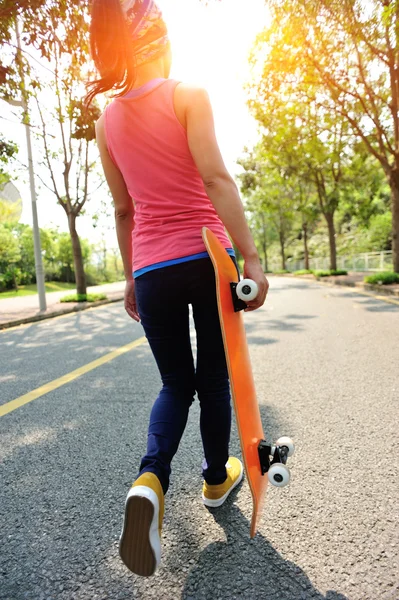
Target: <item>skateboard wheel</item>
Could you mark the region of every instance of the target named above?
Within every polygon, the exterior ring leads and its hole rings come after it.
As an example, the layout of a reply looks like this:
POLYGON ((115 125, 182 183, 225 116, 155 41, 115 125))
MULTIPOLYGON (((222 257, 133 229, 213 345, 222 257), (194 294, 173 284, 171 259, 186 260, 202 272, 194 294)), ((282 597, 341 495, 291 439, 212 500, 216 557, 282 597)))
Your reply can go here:
POLYGON ((268 476, 269 482, 273 485, 277 487, 283 487, 289 484, 290 478, 290 472, 287 466, 281 463, 275 463, 271 465, 271 466, 268 472, 268 476))
POLYGON ((244 279, 239 282, 237 286, 236 291, 238 298, 244 301, 250 301, 256 298, 258 294, 258 287, 255 281, 248 279, 244 279))
POLYGON ((293 442, 291 438, 284 436, 285 437, 281 437, 275 442, 276 446, 280 447, 284 447, 284 446, 288 448, 288 457, 292 456, 295 450, 295 447, 293 442))

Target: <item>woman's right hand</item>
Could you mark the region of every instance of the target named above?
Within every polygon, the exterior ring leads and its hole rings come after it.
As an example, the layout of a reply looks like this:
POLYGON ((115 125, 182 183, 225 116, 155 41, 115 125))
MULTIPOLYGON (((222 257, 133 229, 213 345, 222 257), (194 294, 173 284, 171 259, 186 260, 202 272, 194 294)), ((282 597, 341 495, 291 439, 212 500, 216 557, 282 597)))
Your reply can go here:
POLYGON ((135 290, 135 283, 133 279, 126 281, 125 293, 124 296, 124 301, 125 309, 129 316, 137 322, 140 322, 140 317, 138 311, 135 290))
POLYGON ((258 257, 255 259, 249 259, 244 262, 244 278, 252 279, 258 286, 258 294, 254 300, 247 302, 247 307, 244 312, 254 311, 263 305, 266 299, 269 287, 269 283, 264 274, 263 268, 258 257))

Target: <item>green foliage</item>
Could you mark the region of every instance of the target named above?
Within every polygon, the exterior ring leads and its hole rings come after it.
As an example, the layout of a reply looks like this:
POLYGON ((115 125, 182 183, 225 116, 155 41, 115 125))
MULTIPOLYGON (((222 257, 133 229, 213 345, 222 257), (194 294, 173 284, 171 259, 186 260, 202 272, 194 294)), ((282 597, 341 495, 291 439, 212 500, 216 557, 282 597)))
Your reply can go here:
POLYGON ((332 276, 346 275, 349 273, 345 270, 317 270, 312 272, 314 274, 316 278, 320 278, 332 276))
MULTIPOLYGON (((399 125, 398 87, 399 73, 395 63, 398 49, 399 14, 397 1, 381 2, 377 0, 362 1, 267 0, 270 13, 270 25, 259 36, 253 53, 254 73, 262 73, 251 88, 251 104, 257 119, 261 121, 265 115, 271 122, 281 108, 287 121, 299 125, 306 138, 308 129, 300 126, 303 121, 302 114, 319 128, 317 145, 309 150, 306 162, 310 165, 321 164, 320 142, 338 142, 335 160, 330 161, 332 178, 327 188, 319 177, 318 190, 327 191, 323 205, 345 202, 347 210, 343 212, 349 220, 355 215, 358 228, 367 227, 372 216, 382 213, 390 208, 387 202, 382 209, 374 210, 388 195, 377 197, 381 178, 386 178, 386 191, 390 193, 394 216, 399 214, 399 156, 396 150, 399 125), (373 167, 373 163, 380 163, 379 173, 373 167), (343 128, 336 129, 335 125, 340 120, 343 128), (334 194, 334 182, 341 184, 334 194), (356 173, 356 179, 351 178, 351 169, 356 173), (291 114, 296 111, 294 122, 291 114)), ((399 218, 393 220, 393 248, 395 271, 399 269, 399 218)), ((330 221, 330 243, 335 240, 330 221)))
MULTIPOLYGON (((6 47, 0 67, 0 96, 9 101, 24 101, 30 108, 23 115, 23 122, 34 125, 41 145, 40 159, 47 172, 45 184, 53 191, 55 199, 64 210, 71 226, 76 223, 76 217, 84 212, 84 206, 89 198, 91 174, 97 163, 91 149, 95 138, 95 123, 100 115, 100 108, 94 103, 87 111, 83 103, 84 83, 90 77, 89 28, 89 13, 90 1, 72 2, 68 0, 2 0, 0 7, 0 47, 6 47), (18 15, 22 51, 15 48, 15 23, 18 15), (46 71, 46 76, 38 78, 35 74, 38 54, 46 71)), ((77 288, 84 292, 85 284, 82 265, 75 270, 79 279, 77 288)), ((65 277, 72 278, 72 261, 64 261, 65 277)), ((50 269, 55 275, 54 262, 50 269)), ((74 260, 80 260, 79 252, 74 260)), ((75 243, 80 244, 78 236, 75 243)))
POLYGON ((104 294, 72 294, 61 298, 60 302, 64 303, 71 302, 94 302, 107 299, 107 296, 104 294))
POLYGON ((93 265, 90 264, 85 267, 86 281, 88 286, 94 286, 104 282, 109 282, 114 280, 111 273, 107 271, 105 272, 97 268, 93 265))
POLYGON ((95 140, 95 124, 101 115, 101 111, 96 103, 92 103, 89 108, 85 107, 83 100, 73 100, 68 108, 68 115, 74 124, 74 131, 72 135, 73 138, 79 140, 85 140, 88 142, 95 140))
POLYGON ((10 265, 5 271, 5 272, 0 274, 0 292, 10 288, 17 290, 19 285, 23 278, 23 274, 19 268, 14 265, 10 265))
MULTIPOLYGON (((16 223, 0 224, 0 291, 11 289, 17 285, 28 285, 36 280, 34 250, 33 235, 32 228, 26 224, 16 223)), ((40 229, 40 235, 44 270, 47 281, 62 281, 75 283, 72 245, 69 233, 50 229, 40 229)), ((82 239, 81 245, 88 285, 92 286, 108 281, 119 281, 123 279, 123 266, 118 250, 109 250, 105 257, 103 252, 95 254, 96 250, 88 240, 82 239), (103 260, 98 264, 99 254, 103 260)))
POLYGON ((10 229, 3 224, 0 224, 0 272, 7 268, 10 264, 15 264, 21 259, 21 255, 19 247, 18 242, 14 237, 10 229))
MULTIPOLYGON (((21 216, 22 208, 22 200, 20 199, 15 202, 10 202, 0 199, 0 223, 14 223, 18 222, 21 216)), ((1 185, 0 188, 1 191, 1 185)))
POLYGON ((18 146, 14 142, 5 140, 1 135, 0 140, 0 162, 4 163, 8 163, 9 160, 14 157, 18 150, 18 146))
POLYGON ((381 272, 364 278, 364 282, 369 284, 380 285, 399 284, 399 274, 392 272, 381 272))
POLYGON ((370 247, 383 251, 392 249, 392 214, 390 211, 383 214, 374 215, 370 220, 368 230, 368 235, 369 247, 370 247))
POLYGON ((294 272, 294 275, 305 275, 312 274, 313 272, 312 270, 302 269, 303 270, 298 270, 294 272))
MULTIPOLYGON (((2 136, 0 136, 0 189, 10 180, 10 176, 8 172, 7 167, 11 160, 14 158, 18 151, 18 146, 14 142, 7 140, 2 136)), ((0 66, 0 77, 1 75, 1 64, 0 66)), ((0 81, 0 90, 1 88, 1 79, 0 81)))

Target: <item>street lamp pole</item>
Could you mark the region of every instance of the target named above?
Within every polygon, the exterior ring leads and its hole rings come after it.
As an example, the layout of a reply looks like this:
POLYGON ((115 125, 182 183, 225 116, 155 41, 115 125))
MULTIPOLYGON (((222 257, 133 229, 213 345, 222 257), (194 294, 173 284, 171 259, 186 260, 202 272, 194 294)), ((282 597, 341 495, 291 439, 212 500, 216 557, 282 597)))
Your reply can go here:
POLYGON ((44 312, 46 309, 45 279, 42 259, 40 237, 40 233, 38 221, 37 206, 37 198, 35 184, 32 152, 27 95, 26 94, 25 83, 21 57, 22 53, 18 20, 16 19, 15 29, 16 33, 18 53, 18 66, 21 83, 21 100, 17 101, 12 101, 12 104, 22 107, 23 111, 23 122, 25 127, 28 157, 29 176, 32 210, 33 228, 35 263, 37 287, 39 298, 39 303, 40 311, 44 312))

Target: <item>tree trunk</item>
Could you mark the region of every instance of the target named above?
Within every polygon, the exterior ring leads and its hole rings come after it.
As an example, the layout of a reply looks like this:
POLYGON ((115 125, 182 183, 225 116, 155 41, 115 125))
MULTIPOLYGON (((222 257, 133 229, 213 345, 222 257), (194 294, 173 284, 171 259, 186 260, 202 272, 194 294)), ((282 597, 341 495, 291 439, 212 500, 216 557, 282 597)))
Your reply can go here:
POLYGON ((107 248, 105 243, 104 242, 103 251, 103 276, 104 280, 106 280, 107 262, 107 248))
POLYGON ((113 253, 114 262, 114 266, 115 272, 117 277, 119 277, 118 262, 118 257, 116 253, 114 251, 113 253))
POLYGON ((16 292, 17 291, 19 290, 16 276, 16 270, 14 266, 13 271, 13 288, 16 292))
POLYGON ((285 242, 284 233, 281 228, 279 234, 281 250, 282 266, 282 270, 286 270, 286 266, 285 247, 285 242))
POLYGON ((302 227, 303 229, 304 238, 303 236, 304 246, 304 251, 305 269, 309 271, 309 257, 308 242, 307 229, 307 225, 305 222, 302 227))
POLYGON ((393 256, 393 266, 394 272, 399 273, 399 169, 395 167, 392 169, 389 182, 391 189, 392 218, 393 228, 393 242, 392 246, 393 256))
POLYGON ((264 213, 261 213, 262 223, 262 243, 264 259, 264 268, 265 272, 268 272, 268 265, 267 244, 267 233, 266 222, 264 213))
POLYGON ((330 255, 330 270, 336 270, 337 268, 336 241, 335 234, 334 213, 324 213, 327 222, 328 228, 329 237, 330 255))
POLYGON ((77 233, 76 228, 76 216, 72 213, 68 215, 69 228, 72 242, 74 261, 75 278, 76 282, 77 294, 85 295, 87 293, 86 284, 86 278, 84 270, 82 253, 81 248, 80 240, 77 233))

